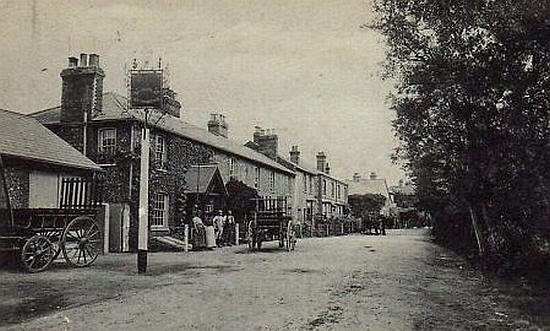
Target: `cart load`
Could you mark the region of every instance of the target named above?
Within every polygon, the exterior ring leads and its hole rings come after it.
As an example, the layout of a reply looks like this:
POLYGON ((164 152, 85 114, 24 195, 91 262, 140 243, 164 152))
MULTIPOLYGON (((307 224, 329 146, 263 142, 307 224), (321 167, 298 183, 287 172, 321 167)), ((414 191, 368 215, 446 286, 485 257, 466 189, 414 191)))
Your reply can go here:
POLYGON ((294 250, 296 243, 296 233, 291 215, 291 206, 289 205, 287 197, 278 197, 276 198, 269 198, 253 199, 255 207, 252 220, 248 222, 247 234, 248 244, 251 250, 260 250, 263 242, 274 238, 278 239, 280 248, 284 248, 289 251, 294 250))

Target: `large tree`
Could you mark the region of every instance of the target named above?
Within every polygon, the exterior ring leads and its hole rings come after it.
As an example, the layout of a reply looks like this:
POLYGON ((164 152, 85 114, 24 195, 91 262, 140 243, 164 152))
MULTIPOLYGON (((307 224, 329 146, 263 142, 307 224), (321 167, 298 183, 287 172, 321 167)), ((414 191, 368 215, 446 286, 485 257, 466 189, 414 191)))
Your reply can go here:
POLYGON ((385 203, 386 199, 383 195, 377 194, 365 194, 361 195, 355 194, 357 195, 348 195, 348 202, 351 210, 351 214, 355 217, 360 218, 366 218, 369 216, 375 215, 375 216, 379 215, 381 210, 385 203))
POLYGON ((397 152, 416 184, 420 207, 436 215, 436 225, 468 235, 468 231, 447 223, 452 218, 442 215, 443 211, 453 210, 472 220, 460 226, 471 226, 481 253, 485 253, 486 246, 505 255, 522 251, 521 243, 528 243, 530 239, 547 233, 548 191, 549 134, 550 66, 550 3, 546 1, 525 0, 375 0, 376 21, 369 26, 382 33, 387 44, 386 76, 397 82, 391 98, 392 108, 396 113, 394 127, 401 144, 397 152))

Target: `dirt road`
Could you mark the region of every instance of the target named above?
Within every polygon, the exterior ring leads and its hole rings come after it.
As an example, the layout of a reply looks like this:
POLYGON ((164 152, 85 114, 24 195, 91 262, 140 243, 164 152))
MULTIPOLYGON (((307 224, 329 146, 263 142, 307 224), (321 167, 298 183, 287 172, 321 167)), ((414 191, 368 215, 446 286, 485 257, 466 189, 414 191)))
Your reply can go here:
POLYGON ((251 253, 243 246, 222 249, 214 252, 168 253, 150 254, 149 273, 143 276, 135 275, 135 256, 114 254, 102 257, 93 267, 85 269, 66 269, 62 265, 43 273, 33 275, 2 271, 0 277, 3 292, 0 296, 0 325, 9 330, 227 330, 536 330, 550 328, 549 309, 545 297, 533 297, 529 289, 493 284, 467 266, 465 262, 447 250, 431 243, 425 230, 396 230, 383 237, 354 235, 343 237, 300 240, 296 251, 288 253, 277 248, 277 243, 268 243, 264 251, 251 253))

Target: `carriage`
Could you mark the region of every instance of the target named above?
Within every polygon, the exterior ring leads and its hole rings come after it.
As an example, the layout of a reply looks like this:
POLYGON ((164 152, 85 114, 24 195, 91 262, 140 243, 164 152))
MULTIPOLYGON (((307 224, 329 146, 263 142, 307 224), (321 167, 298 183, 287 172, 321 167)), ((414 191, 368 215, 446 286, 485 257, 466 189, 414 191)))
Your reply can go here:
POLYGON ((287 197, 279 197, 277 198, 253 199, 255 207, 252 220, 248 222, 247 233, 248 245, 251 250, 260 250, 264 241, 269 240, 276 237, 279 241, 279 247, 284 248, 289 251, 294 250, 296 243, 296 233, 292 219, 289 213, 289 207, 287 197))
POLYGON ((11 205, 2 160, 0 157, 0 252, 17 254, 24 269, 30 272, 39 272, 48 268, 61 253, 69 265, 76 267, 84 267, 92 264, 102 251, 102 238, 100 228, 94 220, 100 203, 97 193, 97 181, 86 178, 64 178, 60 185, 61 195, 60 208, 34 209, 30 208, 14 209, 11 205))

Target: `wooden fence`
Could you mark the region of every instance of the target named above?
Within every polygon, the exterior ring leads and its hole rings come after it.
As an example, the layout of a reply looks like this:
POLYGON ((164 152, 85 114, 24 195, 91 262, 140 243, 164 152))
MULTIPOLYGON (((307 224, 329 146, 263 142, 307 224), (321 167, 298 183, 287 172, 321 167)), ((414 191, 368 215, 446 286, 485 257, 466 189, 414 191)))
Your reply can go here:
POLYGON ((99 185, 98 181, 91 178, 63 178, 61 182, 60 208, 65 209, 84 209, 93 208, 101 205, 102 201, 99 192, 99 185))

